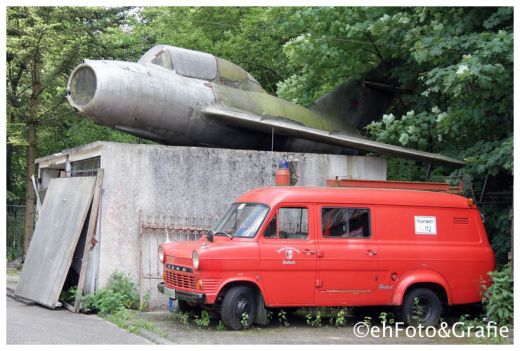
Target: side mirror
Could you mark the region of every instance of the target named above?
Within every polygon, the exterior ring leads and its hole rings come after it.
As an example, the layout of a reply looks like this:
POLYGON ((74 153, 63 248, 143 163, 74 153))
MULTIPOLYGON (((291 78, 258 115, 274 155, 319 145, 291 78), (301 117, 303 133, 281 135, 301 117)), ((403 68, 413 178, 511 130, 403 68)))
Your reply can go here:
POLYGON ((207 231, 205 235, 206 235, 206 237, 209 242, 213 242, 214 232, 210 230, 208 231, 207 231))

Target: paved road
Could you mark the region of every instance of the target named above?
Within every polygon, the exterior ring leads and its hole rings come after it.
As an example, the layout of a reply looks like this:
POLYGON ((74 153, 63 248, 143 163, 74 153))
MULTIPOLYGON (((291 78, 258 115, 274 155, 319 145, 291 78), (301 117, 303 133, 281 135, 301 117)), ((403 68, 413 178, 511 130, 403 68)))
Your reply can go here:
POLYGON ((65 310, 52 310, 36 305, 26 305, 7 296, 6 301, 7 307, 6 311, 7 325, 7 344, 152 344, 148 340, 128 332, 94 315, 75 314, 65 310))

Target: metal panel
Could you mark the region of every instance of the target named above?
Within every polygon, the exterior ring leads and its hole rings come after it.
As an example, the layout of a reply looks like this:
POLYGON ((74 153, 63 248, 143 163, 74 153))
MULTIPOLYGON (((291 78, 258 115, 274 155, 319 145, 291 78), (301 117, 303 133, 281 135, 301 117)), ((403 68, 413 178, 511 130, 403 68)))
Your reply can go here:
POLYGON ((75 177, 73 178, 59 178, 51 180, 40 214, 15 293, 16 295, 51 308, 56 306, 77 244, 92 200, 95 177, 75 177))

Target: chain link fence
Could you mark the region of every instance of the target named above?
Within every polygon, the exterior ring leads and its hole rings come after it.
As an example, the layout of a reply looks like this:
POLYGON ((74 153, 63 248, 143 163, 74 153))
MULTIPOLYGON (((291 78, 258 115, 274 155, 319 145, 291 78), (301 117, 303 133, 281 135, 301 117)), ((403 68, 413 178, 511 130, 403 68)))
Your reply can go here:
POLYGON ((8 260, 10 261, 14 260, 23 256, 23 241, 25 218, 25 206, 17 205, 7 205, 6 214, 6 255, 8 260))

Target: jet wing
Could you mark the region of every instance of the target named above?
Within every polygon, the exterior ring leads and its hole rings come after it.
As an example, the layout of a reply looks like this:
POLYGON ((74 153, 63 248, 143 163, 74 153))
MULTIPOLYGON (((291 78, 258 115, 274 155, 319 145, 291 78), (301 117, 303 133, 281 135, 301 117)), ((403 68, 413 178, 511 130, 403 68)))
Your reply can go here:
POLYGON ((466 164, 462 161, 438 154, 431 153, 378 142, 363 137, 350 135, 342 133, 330 132, 301 125, 286 119, 282 119, 274 117, 262 116, 239 110, 214 105, 203 108, 201 112, 208 117, 218 119, 229 125, 270 133, 274 128, 274 133, 288 136, 341 146, 353 149, 362 150, 379 154, 399 157, 429 163, 439 164, 454 167, 460 167, 466 164))

